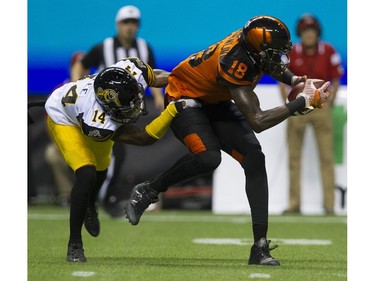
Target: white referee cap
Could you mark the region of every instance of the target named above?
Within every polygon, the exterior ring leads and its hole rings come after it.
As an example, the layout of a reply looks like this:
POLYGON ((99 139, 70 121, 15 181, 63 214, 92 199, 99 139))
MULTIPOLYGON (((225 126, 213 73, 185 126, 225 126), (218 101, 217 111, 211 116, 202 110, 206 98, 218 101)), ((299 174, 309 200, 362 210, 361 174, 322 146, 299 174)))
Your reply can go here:
POLYGON ((118 22, 129 19, 133 19, 140 20, 141 14, 140 10, 137 7, 129 5, 123 7, 118 10, 115 21, 118 22))

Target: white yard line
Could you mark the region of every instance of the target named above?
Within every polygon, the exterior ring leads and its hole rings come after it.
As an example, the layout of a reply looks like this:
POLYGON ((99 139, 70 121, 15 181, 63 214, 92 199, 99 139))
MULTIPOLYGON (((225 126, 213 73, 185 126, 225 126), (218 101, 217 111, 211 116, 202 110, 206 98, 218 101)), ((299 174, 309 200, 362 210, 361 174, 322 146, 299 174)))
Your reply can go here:
POLYGON ((72 276, 79 277, 90 277, 95 275, 97 273, 90 271, 74 271, 73 273, 72 271, 72 276))
POLYGON ((271 278, 271 275, 270 274, 260 273, 251 273, 249 276, 249 278, 254 279, 267 279, 271 278))
MULTIPOLYGON (((250 245, 253 243, 252 240, 246 238, 240 239, 242 238, 197 238, 192 240, 192 242, 198 244, 224 245, 250 245)), ((273 243, 281 245, 307 245, 324 246, 331 245, 333 241, 329 240, 307 239, 295 239, 273 238, 269 238, 271 239, 273 243)))

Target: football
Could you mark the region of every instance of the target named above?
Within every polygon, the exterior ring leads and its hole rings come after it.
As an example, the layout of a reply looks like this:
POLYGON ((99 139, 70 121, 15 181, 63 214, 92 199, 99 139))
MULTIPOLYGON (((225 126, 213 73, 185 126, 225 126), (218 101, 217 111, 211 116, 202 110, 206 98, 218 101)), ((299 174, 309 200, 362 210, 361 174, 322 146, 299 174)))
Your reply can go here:
MULTIPOLYGON (((303 91, 305 84, 304 82, 301 82, 294 86, 289 93, 287 98, 287 102, 290 102, 296 99, 297 95, 303 91)), ((305 108, 298 111, 293 114, 295 115, 305 115, 313 110, 312 106, 308 108, 305 108)), ((318 79, 313 79, 313 83, 317 89, 318 88, 321 87, 325 82, 324 80, 318 79)))

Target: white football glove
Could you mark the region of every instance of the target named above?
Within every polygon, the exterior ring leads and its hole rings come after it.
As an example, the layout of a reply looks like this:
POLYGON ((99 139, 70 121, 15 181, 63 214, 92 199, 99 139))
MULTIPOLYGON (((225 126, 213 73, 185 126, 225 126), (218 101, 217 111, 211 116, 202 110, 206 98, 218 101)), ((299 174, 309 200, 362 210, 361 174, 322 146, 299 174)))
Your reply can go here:
POLYGON ((314 84, 313 79, 307 79, 304 87, 303 92, 297 95, 297 98, 301 96, 304 97, 305 101, 305 107, 307 108, 311 107, 316 108, 321 108, 323 103, 328 99, 329 93, 330 92, 326 91, 330 85, 329 81, 325 83, 319 88, 317 89, 314 84))
POLYGON ((192 99, 188 99, 182 98, 177 100, 173 100, 169 103, 172 104, 177 103, 181 103, 183 109, 190 108, 201 107, 202 105, 198 100, 192 99))

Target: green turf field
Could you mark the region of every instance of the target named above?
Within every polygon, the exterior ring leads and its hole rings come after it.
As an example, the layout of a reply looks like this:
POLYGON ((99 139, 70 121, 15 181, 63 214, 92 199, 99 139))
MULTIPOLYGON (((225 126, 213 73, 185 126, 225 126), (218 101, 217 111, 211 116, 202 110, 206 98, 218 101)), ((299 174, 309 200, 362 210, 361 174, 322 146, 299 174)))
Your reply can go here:
POLYGON ((42 206, 28 208, 28 281, 87 280, 135 280, 140 281, 161 280, 182 281, 199 280, 203 281, 220 280, 238 281, 236 280, 324 281, 347 280, 347 231, 346 216, 270 216, 269 239, 280 246, 270 253, 281 261, 281 267, 249 266, 247 262, 252 241, 250 218, 245 215, 214 215, 209 212, 193 211, 163 211, 144 214, 139 225, 133 227, 124 219, 112 220, 100 209, 101 233, 99 237, 93 238, 83 229, 84 248, 88 262, 83 264, 67 263, 65 259, 69 227, 68 221, 69 211, 55 207, 42 206))

